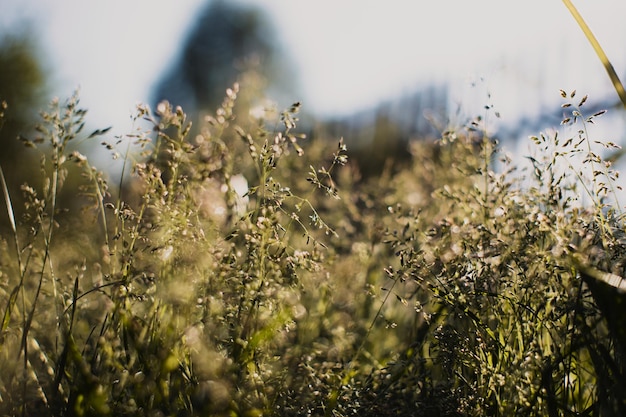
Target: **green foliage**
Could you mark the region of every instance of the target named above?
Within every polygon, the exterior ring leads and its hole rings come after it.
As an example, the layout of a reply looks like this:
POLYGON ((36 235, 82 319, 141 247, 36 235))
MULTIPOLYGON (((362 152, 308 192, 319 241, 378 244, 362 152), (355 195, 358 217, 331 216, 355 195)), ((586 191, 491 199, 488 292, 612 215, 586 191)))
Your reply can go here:
POLYGON ((237 112, 238 85, 231 87, 215 115, 205 118, 197 136, 189 137, 191 125, 182 109, 163 102, 155 110, 140 105, 134 117, 137 128, 125 137, 108 138, 106 129, 83 134, 85 113, 75 95, 65 103, 53 102, 28 145, 41 151, 41 185, 23 185, 24 208, 17 211, 14 196, 1 181, 11 231, 0 240, 0 299, 2 306, 0 345, 0 407, 3 415, 210 415, 220 416, 295 415, 508 415, 623 414, 624 349, 619 288, 623 274, 623 227, 615 172, 601 152, 616 145, 590 140, 586 127, 600 115, 584 116, 584 99, 565 93, 563 131, 531 138, 537 150, 522 169, 486 134, 485 117, 471 121, 466 128, 444 133, 438 142, 416 142, 408 167, 357 182, 343 142, 329 152, 327 142, 307 143, 297 131, 299 103, 284 111, 237 112), (114 157, 123 159, 126 167, 118 186, 70 146, 77 140, 99 138, 114 157), (60 192, 74 193, 75 202, 67 207, 59 202, 60 192))

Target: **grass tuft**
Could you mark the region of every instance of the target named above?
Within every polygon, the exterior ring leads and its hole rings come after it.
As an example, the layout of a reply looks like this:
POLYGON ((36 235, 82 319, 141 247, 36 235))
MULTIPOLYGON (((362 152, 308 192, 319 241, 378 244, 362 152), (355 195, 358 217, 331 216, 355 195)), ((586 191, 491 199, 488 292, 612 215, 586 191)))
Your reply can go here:
POLYGON ((181 415, 196 416, 407 415, 623 415, 626 411, 624 384, 624 228, 618 175, 608 154, 619 147, 590 137, 587 127, 602 114, 585 115, 586 98, 562 91, 564 118, 559 130, 531 137, 534 153, 518 163, 487 133, 491 108, 465 126, 445 131, 437 142, 418 141, 411 144, 412 162, 404 169, 361 180, 342 139, 336 146, 298 133, 299 102, 282 112, 248 110, 251 97, 234 84, 215 113, 192 125, 183 110, 163 101, 154 111, 142 104, 132 116, 137 128, 126 136, 110 138, 108 128, 83 134, 86 114, 76 94, 63 103, 56 99, 42 116, 35 139, 21 139, 41 153, 40 183, 22 185, 24 206, 16 207, 1 169, 0 177, 10 228, 0 241, 0 299, 4 308, 0 338, 0 412, 4 415, 181 415), (114 159, 123 158, 123 177, 115 185, 73 145, 99 139, 114 159))

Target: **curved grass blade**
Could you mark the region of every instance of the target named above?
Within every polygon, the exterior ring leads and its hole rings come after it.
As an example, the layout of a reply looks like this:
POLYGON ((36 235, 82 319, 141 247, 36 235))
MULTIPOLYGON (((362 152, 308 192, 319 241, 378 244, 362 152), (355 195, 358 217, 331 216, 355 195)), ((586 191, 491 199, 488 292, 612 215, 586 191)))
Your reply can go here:
POLYGON ((4 174, 1 165, 0 168, 0 180, 5 200, 7 212, 12 230, 16 236, 16 226, 12 204, 4 174))
POLYGON ((572 0, 563 0, 563 2, 570 12, 589 41, 604 66, 623 105, 626 109, 626 91, 613 66, 599 43, 593 33, 571 1, 572 0))

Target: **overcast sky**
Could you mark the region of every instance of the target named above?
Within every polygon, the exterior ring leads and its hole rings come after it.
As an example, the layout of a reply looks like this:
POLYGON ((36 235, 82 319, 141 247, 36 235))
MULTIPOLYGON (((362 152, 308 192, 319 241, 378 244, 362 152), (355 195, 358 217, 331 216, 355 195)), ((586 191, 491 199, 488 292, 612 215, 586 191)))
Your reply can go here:
MULTIPOLYGON (((285 0, 238 0, 262 6, 267 10, 296 66, 300 90, 294 92, 293 100, 301 100, 308 109, 318 114, 347 113, 414 89, 424 83, 453 80, 455 100, 466 101, 469 107, 476 104, 466 86, 482 78, 504 116, 538 107, 553 96, 558 103, 558 88, 573 89, 599 95, 610 93, 611 85, 601 65, 570 14, 560 0, 436 0, 323 0, 307 1, 285 0)), ((117 131, 122 134, 129 126, 129 115, 136 102, 149 102, 151 89, 174 59, 186 32, 206 0, 155 1, 151 0, 0 0, 0 24, 7 28, 27 25, 39 36, 53 70, 54 94, 65 98, 79 85, 83 104, 90 110, 90 121, 100 125, 114 124, 117 131)), ((626 3, 622 0, 574 1, 605 49, 620 75, 626 74, 626 3)))

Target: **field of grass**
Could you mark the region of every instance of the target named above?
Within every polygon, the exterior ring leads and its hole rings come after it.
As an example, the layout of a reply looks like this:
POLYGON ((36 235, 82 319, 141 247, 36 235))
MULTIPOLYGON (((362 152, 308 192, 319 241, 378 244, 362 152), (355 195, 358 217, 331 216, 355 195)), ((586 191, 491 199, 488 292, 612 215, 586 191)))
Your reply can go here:
POLYGON ((21 186, 22 196, 11 195, 1 175, 7 229, 0 239, 0 415, 36 416, 406 416, 509 416, 626 415, 624 300, 621 289, 626 248, 620 194, 610 156, 616 145, 588 137, 586 128, 601 114, 585 115, 585 98, 563 92, 565 118, 558 134, 537 133, 527 165, 518 165, 486 132, 484 115, 443 133, 440 140, 412 142, 409 165, 362 180, 340 138, 310 141, 298 133, 298 104, 282 112, 252 113, 238 101, 244 92, 233 85, 218 111, 192 127, 183 110, 162 102, 154 111, 140 105, 134 117, 138 128, 126 136, 111 138, 106 131, 82 132, 86 116, 76 96, 50 104, 28 145, 41 154, 41 182, 21 186), (124 176, 114 183, 72 145, 85 140, 100 141, 125 166, 124 176))

